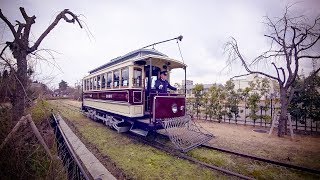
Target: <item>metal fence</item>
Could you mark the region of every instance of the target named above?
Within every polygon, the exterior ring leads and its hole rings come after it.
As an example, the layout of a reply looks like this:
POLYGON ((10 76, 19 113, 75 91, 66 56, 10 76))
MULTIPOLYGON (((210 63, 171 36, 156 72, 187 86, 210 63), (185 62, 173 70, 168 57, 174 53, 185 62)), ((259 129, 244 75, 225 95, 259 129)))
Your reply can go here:
POLYGON ((59 121, 55 118, 53 114, 52 113, 51 120, 51 125, 54 129, 55 136, 56 138, 58 155, 61 160, 62 160, 63 164, 68 176, 68 179, 84 180, 88 180, 89 178, 83 167, 80 162, 77 158, 76 154, 75 154, 73 149, 70 145, 59 125, 59 121))
MULTIPOLYGON (((228 106, 223 106, 222 110, 220 111, 227 113, 224 113, 218 118, 215 116, 210 119, 209 115, 204 113, 204 108, 200 107, 201 113, 198 114, 199 118, 194 111, 191 115, 195 118, 212 121, 229 123, 232 124, 238 124, 255 126, 264 127, 271 127, 272 121, 270 120, 274 118, 274 116, 278 116, 280 112, 280 107, 265 108, 262 106, 260 106, 258 111, 256 114, 258 118, 256 119, 255 120, 249 117, 250 111, 250 109, 246 108, 243 106, 237 106, 239 112, 236 117, 234 113, 230 113, 230 108, 226 107, 228 106), (265 117, 269 117, 270 118, 265 118, 265 117), (232 116, 229 115, 231 114, 232 116)), ((292 121, 294 130, 299 131, 316 132, 320 132, 320 126, 319 128, 320 123, 319 121, 315 121, 306 117, 306 116, 300 118, 293 116, 291 116, 292 121)), ((275 124, 277 128, 278 122, 275 123, 275 124)))

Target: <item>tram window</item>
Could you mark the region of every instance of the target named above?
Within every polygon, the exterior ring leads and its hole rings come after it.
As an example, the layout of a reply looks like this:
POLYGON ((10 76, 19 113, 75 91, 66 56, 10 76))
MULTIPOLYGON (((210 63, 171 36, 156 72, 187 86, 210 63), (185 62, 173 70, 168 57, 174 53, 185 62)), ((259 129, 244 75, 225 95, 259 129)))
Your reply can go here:
POLYGON ((129 68, 127 67, 122 69, 121 70, 121 86, 123 87, 127 87, 129 82, 128 79, 129 81, 129 68))
POLYGON ((89 88, 90 86, 89 79, 86 80, 87 84, 86 82, 87 85, 86 90, 91 90, 89 88))
POLYGON ((101 77, 102 75, 102 79, 101 88, 105 88, 106 82, 106 74, 102 74, 101 77))
POLYGON ((113 73, 114 79, 113 77, 114 82, 113 80, 113 86, 114 88, 119 87, 119 82, 120 78, 119 74, 119 70, 115 70, 113 73))
POLYGON ((93 88, 93 78, 90 78, 90 90, 94 89, 93 88))
POLYGON ((110 72, 108 73, 107 74, 107 88, 111 88, 112 82, 112 73, 110 72))
POLYGON ((93 90, 96 90, 97 84, 97 79, 96 75, 93 79, 93 90))
POLYGON ((155 81, 159 78, 156 76, 152 76, 151 81, 151 89, 155 89, 155 81))
POLYGON ((133 86, 137 87, 141 87, 142 85, 142 72, 141 68, 134 68, 134 73, 133 82, 133 86))
MULTIPOLYGON (((155 81, 159 78, 156 76, 152 76, 151 79, 151 89, 155 89, 155 81)), ((148 77, 146 77, 145 80, 145 85, 146 83, 145 89, 147 89, 148 79, 148 77)))
POLYGON ((89 89, 89 82, 86 78, 85 80, 85 90, 88 91, 89 89))
POLYGON ((100 89, 100 81, 101 77, 100 79, 101 75, 98 75, 97 78, 97 89, 100 89))

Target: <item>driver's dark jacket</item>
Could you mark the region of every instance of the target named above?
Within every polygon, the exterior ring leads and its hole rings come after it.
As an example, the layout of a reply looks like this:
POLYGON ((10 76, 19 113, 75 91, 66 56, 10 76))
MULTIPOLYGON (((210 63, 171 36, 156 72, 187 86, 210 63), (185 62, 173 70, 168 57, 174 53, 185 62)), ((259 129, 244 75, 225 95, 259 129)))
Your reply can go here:
POLYGON ((168 88, 172 90, 176 90, 176 88, 170 85, 168 81, 166 80, 162 80, 161 78, 157 80, 156 79, 155 86, 155 87, 158 93, 167 93, 167 90, 168 88))

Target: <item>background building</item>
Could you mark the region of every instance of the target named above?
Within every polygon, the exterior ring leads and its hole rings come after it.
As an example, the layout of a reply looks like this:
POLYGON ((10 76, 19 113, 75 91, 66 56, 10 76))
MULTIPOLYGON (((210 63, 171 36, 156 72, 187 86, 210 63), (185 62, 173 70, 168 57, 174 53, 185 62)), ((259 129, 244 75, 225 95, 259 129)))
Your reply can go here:
MULTIPOLYGON (((259 81, 261 82, 265 77, 261 75, 255 74, 250 74, 250 75, 240 78, 236 78, 232 80, 235 86, 235 90, 240 89, 244 90, 245 88, 250 87, 250 82, 254 82, 255 84, 258 80, 259 81)), ((268 78, 267 78, 269 81, 269 85, 270 87, 268 92, 266 93, 269 95, 273 95, 271 96, 276 97, 278 96, 277 83, 275 80, 268 78)), ((257 92, 257 90, 253 90, 252 92, 256 92, 259 93, 261 92, 257 92)), ((261 98, 264 99, 264 98, 265 97, 261 98)))

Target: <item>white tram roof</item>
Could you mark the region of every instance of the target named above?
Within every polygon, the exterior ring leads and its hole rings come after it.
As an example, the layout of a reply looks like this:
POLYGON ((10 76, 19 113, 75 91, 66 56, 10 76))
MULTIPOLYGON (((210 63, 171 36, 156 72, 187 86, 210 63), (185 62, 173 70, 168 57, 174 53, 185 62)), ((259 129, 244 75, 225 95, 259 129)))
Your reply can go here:
POLYGON ((144 61, 148 66, 150 63, 149 58, 152 58, 151 65, 161 67, 169 62, 170 62, 170 66, 168 66, 172 69, 179 68, 185 68, 186 66, 185 64, 177 60, 170 58, 166 55, 154 49, 140 49, 133 51, 124 55, 111 60, 109 62, 90 71, 88 73, 93 74, 108 67, 116 65, 116 64, 128 61, 134 62, 141 61, 139 62, 144 61))

